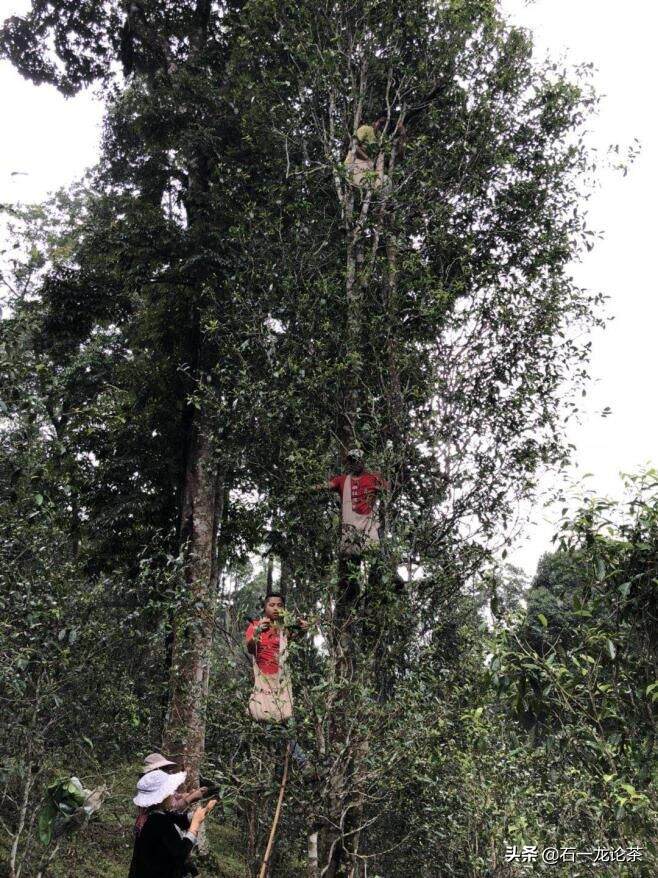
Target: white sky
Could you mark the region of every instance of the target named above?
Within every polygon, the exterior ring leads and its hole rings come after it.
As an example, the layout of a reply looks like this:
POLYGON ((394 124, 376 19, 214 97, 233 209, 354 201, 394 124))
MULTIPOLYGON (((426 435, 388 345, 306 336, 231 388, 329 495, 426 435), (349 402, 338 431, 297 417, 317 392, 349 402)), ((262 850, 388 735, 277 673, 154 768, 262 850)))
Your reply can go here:
MULTIPOLYGON (((621 489, 618 473, 631 471, 658 458, 655 442, 658 425, 658 409, 655 402, 654 379, 658 300, 653 264, 658 247, 654 242, 656 205, 658 201, 658 127, 654 46, 658 20, 658 4, 645 0, 563 0, 502 0, 502 5, 513 21, 534 30, 537 56, 566 54, 568 61, 595 63, 595 82, 604 99, 600 114, 591 126, 590 142, 604 150, 608 143, 629 144, 637 136, 643 151, 626 178, 606 173, 591 203, 590 226, 605 232, 605 240, 573 271, 579 284, 610 295, 609 311, 615 318, 606 330, 595 334, 592 371, 595 380, 586 403, 588 413, 568 437, 577 447, 571 481, 591 472, 587 487, 602 493, 618 495, 621 489), (610 405, 613 414, 602 420, 596 413, 610 405)), ((96 159, 101 130, 102 106, 89 91, 68 100, 46 85, 38 88, 20 78, 7 62, 0 62, 0 109, 5 125, 0 144, 0 202, 39 201, 50 191, 73 181, 96 159)), ((539 500, 532 509, 533 524, 527 524, 524 537, 509 558, 531 573, 541 552, 548 549, 560 508, 543 509, 539 500)), ((0 17, 24 11, 30 4, 25 0, 0 0, 0 17)), ((544 489, 550 492, 557 479, 545 479, 544 489)))
MULTIPOLYGON (((658 433, 658 410, 655 397, 656 331, 658 324, 658 291, 655 276, 655 215, 658 192, 658 118, 656 114, 655 34, 658 23, 658 5, 646 0, 628 0, 623 5, 615 0, 538 0, 530 5, 520 0, 503 0, 503 6, 514 22, 533 29, 537 55, 566 53, 569 62, 594 62, 596 90, 604 97, 598 117, 591 126, 590 142, 604 151, 608 143, 629 144, 637 136, 643 150, 625 178, 618 174, 605 174, 590 206, 590 225, 606 236, 573 272, 580 285, 609 295, 608 311, 614 318, 605 331, 594 333, 591 372, 595 380, 585 401, 588 413, 568 436, 577 447, 569 479, 576 482, 588 473, 587 488, 611 496, 622 496, 619 472, 630 472, 657 460, 656 437, 658 433), (608 405, 613 413, 604 419, 596 415, 608 405)), ((547 548, 562 505, 543 510, 539 502, 532 511, 536 524, 526 528, 525 540, 509 558, 532 573, 538 556, 547 548)), ((550 490, 557 481, 545 479, 545 490, 550 490)))

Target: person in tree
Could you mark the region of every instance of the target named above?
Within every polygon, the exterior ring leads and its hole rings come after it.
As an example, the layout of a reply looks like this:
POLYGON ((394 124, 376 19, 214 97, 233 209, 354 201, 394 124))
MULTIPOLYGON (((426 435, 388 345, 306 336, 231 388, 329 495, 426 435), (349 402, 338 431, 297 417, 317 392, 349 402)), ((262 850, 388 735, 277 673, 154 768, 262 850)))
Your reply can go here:
POLYGON ((359 187, 369 182, 374 189, 381 185, 383 175, 384 157, 379 148, 380 133, 386 122, 386 116, 381 116, 373 122, 360 125, 357 129, 348 150, 345 160, 348 176, 353 185, 359 187))
POLYGON ((146 811, 146 818, 142 827, 136 836, 129 874, 129 878, 186 878, 197 875, 198 871, 189 858, 197 841, 198 833, 206 817, 217 804, 216 800, 209 801, 206 806, 197 808, 191 816, 176 812, 174 796, 186 779, 186 772, 167 774, 163 769, 156 769, 148 772, 141 777, 137 785, 137 795, 133 800, 137 807, 146 811))
MULTIPOLYGON (((140 778, 155 770, 161 770, 168 774, 178 773, 178 767, 176 763, 168 759, 159 753, 151 753, 145 759, 141 771, 140 778)), ((172 811, 179 813, 187 812, 191 805, 204 797, 208 791, 207 787, 202 787, 188 792, 175 792, 172 796, 172 811)), ((139 834, 145 823, 148 815, 148 808, 138 808, 138 813, 135 823, 135 835, 139 834)))
MULTIPOLYGON (((381 148, 382 136, 388 120, 388 113, 382 113, 373 122, 361 125, 356 130, 353 144, 349 143, 345 163, 350 181, 357 187, 370 183, 373 189, 382 185, 384 174, 384 152, 381 148)), ((397 140, 397 158, 402 159, 404 151, 404 145, 406 134, 404 126, 398 122, 394 130, 394 136, 397 140)))
POLYGON ((388 488, 388 484, 378 472, 366 471, 364 454, 361 449, 355 448, 349 451, 346 458, 347 473, 334 476, 327 483, 313 486, 313 490, 338 492, 341 503, 341 532, 339 550, 339 582, 345 595, 349 599, 355 598, 359 590, 359 572, 364 553, 369 548, 377 547, 380 541, 377 502, 379 495, 388 488))
MULTIPOLYGON (((299 617, 291 623, 286 624, 284 597, 278 593, 271 593, 265 597, 262 617, 249 622, 245 635, 246 647, 253 659, 254 685, 248 707, 249 712, 255 721, 285 726, 292 734, 293 718, 293 705, 291 679, 288 667, 288 642, 308 630, 310 623, 299 617)), ((307 757, 293 737, 289 737, 289 752, 302 769, 305 778, 315 777, 315 769, 311 766, 307 757)))
MULTIPOLYGON (((373 662, 381 698, 385 700, 390 694, 393 679, 391 659, 387 652, 387 638, 382 636, 382 631, 394 621, 397 615, 398 598, 404 590, 404 583, 397 572, 394 558, 386 559, 379 549, 378 502, 382 492, 390 490, 388 483, 380 473, 366 470, 363 451, 356 448, 349 451, 346 458, 346 473, 334 476, 325 483, 313 486, 313 490, 338 492, 341 502, 341 533, 338 556, 338 603, 351 612, 360 591, 361 564, 366 553, 370 554, 368 581, 361 608, 363 625, 360 636, 361 648, 364 654, 369 654, 373 662)), ((348 649, 353 650, 352 637, 347 634, 348 649)))

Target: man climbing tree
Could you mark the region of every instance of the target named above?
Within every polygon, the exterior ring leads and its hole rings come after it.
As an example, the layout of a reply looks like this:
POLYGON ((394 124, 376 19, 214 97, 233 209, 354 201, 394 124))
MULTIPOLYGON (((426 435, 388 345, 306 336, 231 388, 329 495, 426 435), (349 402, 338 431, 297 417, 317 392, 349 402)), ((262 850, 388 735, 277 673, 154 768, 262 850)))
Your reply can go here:
MULTIPOLYGON (((270 593, 264 600, 262 618, 250 622, 245 633, 246 647, 253 659, 254 685, 248 705, 249 713, 257 722, 284 725, 291 733, 294 725, 292 686, 288 661, 288 642, 308 631, 309 627, 308 621, 300 617, 286 625, 284 599, 280 593, 270 593)), ((315 776, 315 770, 296 740, 289 735, 289 751, 300 767, 305 777, 311 778, 315 776)))
MULTIPOLYGON (((346 145, 348 150, 345 160, 345 164, 350 182, 357 187, 368 185, 375 189, 382 185, 384 176, 386 155, 384 149, 387 130, 390 116, 388 112, 383 112, 372 124, 364 123, 358 127, 352 140, 348 139, 346 145)), ((403 122, 399 121, 392 125, 392 137, 396 142, 396 152, 398 160, 403 158, 406 132, 403 122)))
POLYGON ((381 185, 384 166, 384 155, 380 148, 381 131, 386 121, 386 116, 381 116, 371 124, 362 124, 356 131, 345 160, 345 164, 350 181, 356 186, 369 185, 375 188, 381 185))
POLYGON ((365 471, 364 453, 361 449, 355 448, 348 451, 346 458, 347 473, 334 476, 326 484, 314 486, 314 490, 338 492, 341 503, 341 527, 339 549, 339 585, 347 600, 352 601, 358 595, 360 569, 364 554, 369 548, 378 547, 380 540, 380 530, 377 503, 380 493, 388 489, 388 485, 380 473, 365 471))

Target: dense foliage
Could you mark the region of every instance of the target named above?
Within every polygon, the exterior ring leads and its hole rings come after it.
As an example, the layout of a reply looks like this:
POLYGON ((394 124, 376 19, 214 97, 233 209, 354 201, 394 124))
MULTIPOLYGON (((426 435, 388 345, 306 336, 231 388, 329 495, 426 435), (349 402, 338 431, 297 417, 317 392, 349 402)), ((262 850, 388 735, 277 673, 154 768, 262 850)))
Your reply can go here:
POLYGON ((505 875, 504 844, 643 840, 655 825, 652 706, 655 637, 653 495, 622 513, 614 538, 601 535, 599 506, 582 513, 560 553, 542 560, 523 619, 510 615, 521 599, 518 571, 482 572, 497 542, 505 542, 518 500, 531 496, 538 472, 568 459, 563 429, 587 375, 587 329, 600 318, 597 298, 575 287, 568 265, 590 242, 581 206, 593 168, 581 132, 594 100, 584 70, 571 73, 533 61, 530 35, 507 25, 491 0, 363 4, 240 2, 35 3, 29 16, 9 19, 0 32, 0 51, 34 82, 52 82, 67 94, 98 80, 108 103, 100 162, 87 179, 39 207, 13 209, 2 280, 7 302, 0 328, 2 571, 3 822, 10 841, 10 876, 38 871, 32 815, 50 775, 62 766, 98 773, 165 744, 219 782, 228 819, 243 829, 245 863, 253 875, 271 816, 270 791, 282 741, 253 726, 244 713, 250 669, 241 645, 246 619, 272 581, 314 622, 316 637, 295 647, 297 735, 327 772, 316 788, 292 783, 275 873, 292 874, 319 833, 321 854, 310 875, 505 875), (308 490, 341 466, 341 453, 358 443, 392 486, 384 501, 381 574, 347 612, 337 597, 336 508, 308 490), (355 130, 383 112, 387 120, 380 146, 387 172, 379 188, 352 186, 342 160, 355 130), (480 621, 483 596, 492 598, 493 634, 480 621), (355 650, 350 663, 341 652, 346 617, 355 650), (392 596, 395 575, 405 588, 392 596))

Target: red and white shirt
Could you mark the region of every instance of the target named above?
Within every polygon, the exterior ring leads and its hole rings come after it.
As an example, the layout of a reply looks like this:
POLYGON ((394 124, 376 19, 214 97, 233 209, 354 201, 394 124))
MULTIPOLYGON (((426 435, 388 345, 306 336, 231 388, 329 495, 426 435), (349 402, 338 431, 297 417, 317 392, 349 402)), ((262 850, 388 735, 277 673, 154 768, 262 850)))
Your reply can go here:
MULTIPOLYGON (((361 515, 372 515, 377 497, 378 490, 388 487, 388 483, 382 477, 380 473, 372 473, 364 472, 359 476, 351 475, 351 499, 353 511, 361 515)), ((338 492, 342 501, 343 497, 343 490, 346 478, 345 473, 332 478, 329 483, 332 489, 338 492)))
MULTIPOLYGON (((279 627, 270 623, 269 628, 260 632, 256 640, 256 653, 255 657, 257 665, 262 673, 268 675, 278 674, 279 668, 280 638, 280 631, 279 627)), ((245 634, 245 638, 247 642, 254 637, 255 628, 264 620, 253 620, 249 625, 245 634)))

